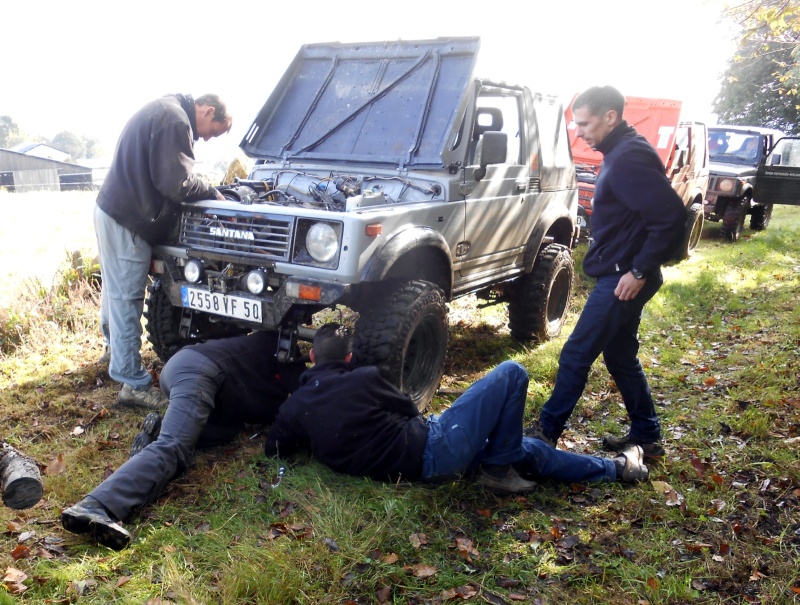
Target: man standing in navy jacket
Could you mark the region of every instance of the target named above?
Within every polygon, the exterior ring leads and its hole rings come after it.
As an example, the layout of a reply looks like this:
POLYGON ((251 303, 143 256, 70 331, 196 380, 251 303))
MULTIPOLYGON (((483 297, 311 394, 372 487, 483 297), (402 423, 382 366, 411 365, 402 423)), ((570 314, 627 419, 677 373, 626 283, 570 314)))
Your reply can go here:
POLYGON ((528 435, 539 438, 554 447, 584 390, 591 366, 601 353, 623 399, 631 423, 629 433, 623 437, 606 436, 603 442, 606 449, 619 451, 632 444, 641 445, 646 458, 661 458, 665 453, 661 441, 661 431, 647 379, 638 357, 638 330, 644 305, 656 294, 663 282, 660 266, 669 260, 682 240, 686 215, 682 201, 666 178, 664 166, 654 148, 622 119, 625 98, 611 86, 591 87, 576 98, 572 107, 577 136, 605 156, 595 186, 592 220, 593 240, 583 262, 584 272, 597 280, 573 332, 562 349, 554 391, 541 410, 538 423, 526 431, 528 435))

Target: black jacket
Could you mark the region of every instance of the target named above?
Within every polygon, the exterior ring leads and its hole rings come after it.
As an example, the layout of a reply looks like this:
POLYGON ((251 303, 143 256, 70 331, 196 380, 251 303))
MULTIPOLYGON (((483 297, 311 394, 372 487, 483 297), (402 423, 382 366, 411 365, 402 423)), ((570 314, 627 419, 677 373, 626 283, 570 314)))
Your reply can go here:
POLYGON ((668 261, 683 240, 686 211, 681 199, 672 187, 665 173, 665 167, 654 148, 623 121, 596 147, 604 156, 595 185, 592 218, 592 235, 594 239, 583 261, 584 273, 594 277, 615 274, 624 274, 634 267, 646 274, 658 272, 661 265, 668 261))
POLYGON ((278 333, 266 331, 258 331, 248 335, 211 340, 192 346, 193 350, 214 361, 223 371, 224 377, 215 397, 215 406, 208 423, 220 426, 237 426, 243 423, 262 424, 272 422, 280 406, 299 385, 300 377, 306 366, 302 363, 283 364, 276 359, 278 333))
POLYGON ((98 194, 97 203, 103 211, 119 223, 152 244, 165 242, 177 225, 180 202, 215 198, 214 188, 193 175, 195 130, 195 106, 192 96, 172 94, 148 103, 129 120, 121 133, 110 169, 98 194))
POLYGON ((378 480, 415 479, 421 476, 422 457, 428 434, 427 424, 409 397, 383 378, 375 367, 352 368, 346 362, 326 362, 312 367, 302 375, 300 388, 283 404, 267 436, 265 451, 267 456, 286 456, 301 448, 310 447, 315 458, 338 472, 358 476, 368 476, 378 480))

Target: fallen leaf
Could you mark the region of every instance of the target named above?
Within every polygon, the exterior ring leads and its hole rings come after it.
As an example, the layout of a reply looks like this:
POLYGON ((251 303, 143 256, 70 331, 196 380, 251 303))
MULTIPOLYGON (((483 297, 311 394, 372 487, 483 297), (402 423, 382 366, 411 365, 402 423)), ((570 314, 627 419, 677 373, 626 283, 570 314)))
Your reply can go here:
POLYGON ((404 570, 408 573, 412 573, 415 577, 424 578, 430 577, 434 575, 438 572, 437 568, 433 566, 424 564, 420 564, 416 565, 412 565, 404 567, 404 570))
POLYGON ((378 601, 379 605, 386 603, 391 595, 391 591, 390 587, 382 587, 376 591, 376 597, 378 601))
POLYGON ((383 563, 390 564, 396 563, 397 562, 399 558, 397 554, 395 553, 388 553, 381 559, 383 563))
POLYGON ((414 548, 419 548, 424 545, 427 545, 427 538, 426 534, 422 533, 417 533, 409 535, 409 540, 411 544, 414 548))
POLYGON ((118 588, 125 584, 131 580, 131 576, 123 576, 119 578, 115 584, 115 587, 118 588))
POLYGON ((31 556, 30 548, 23 544, 19 544, 12 550, 11 555, 14 560, 25 559, 31 556))
POLYGON ((473 558, 479 558, 479 554, 471 540, 465 537, 457 537, 455 541, 460 557, 466 561, 471 563, 473 558))
POLYGON ((65 472, 66 468, 63 462, 63 457, 61 453, 58 453, 56 457, 49 463, 45 470, 45 474, 49 476, 57 475, 65 472))
POLYGON ((651 577, 647 578, 647 583, 649 587, 653 592, 657 591, 659 587, 659 583, 658 582, 655 578, 651 577))

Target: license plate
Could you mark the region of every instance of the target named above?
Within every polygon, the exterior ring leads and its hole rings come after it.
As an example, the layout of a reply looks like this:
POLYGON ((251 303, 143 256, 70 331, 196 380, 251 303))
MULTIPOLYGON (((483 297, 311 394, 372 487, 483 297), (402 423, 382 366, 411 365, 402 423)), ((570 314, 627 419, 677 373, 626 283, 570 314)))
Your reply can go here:
POLYGON ((251 299, 239 296, 230 295, 182 286, 181 293, 183 307, 253 322, 262 322, 262 305, 261 301, 251 299))

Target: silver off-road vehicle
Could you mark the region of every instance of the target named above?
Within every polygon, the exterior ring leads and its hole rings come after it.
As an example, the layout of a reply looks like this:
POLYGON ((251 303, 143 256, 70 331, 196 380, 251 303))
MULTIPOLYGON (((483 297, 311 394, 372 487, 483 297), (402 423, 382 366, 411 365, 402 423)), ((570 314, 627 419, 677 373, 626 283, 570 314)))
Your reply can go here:
POLYGON ((279 358, 291 359, 298 355, 298 341, 312 338, 315 313, 341 304, 358 313, 355 332, 357 364, 374 364, 422 408, 432 399, 442 375, 448 336, 447 301, 473 292, 490 302, 508 302, 511 335, 522 341, 549 339, 559 334, 569 306, 573 276, 572 250, 577 238, 577 189, 562 105, 556 97, 531 92, 529 88, 473 78, 478 37, 360 44, 317 44, 303 46, 241 142, 244 153, 257 160, 248 178, 220 188, 227 200, 184 204, 173 244, 156 247, 146 314, 148 335, 157 353, 164 359, 184 344, 241 330, 268 329, 280 331, 279 358))

